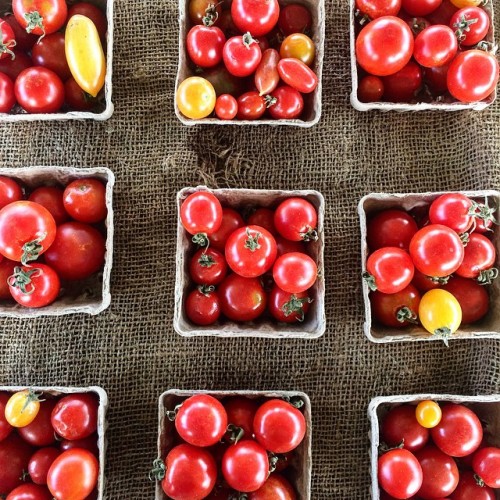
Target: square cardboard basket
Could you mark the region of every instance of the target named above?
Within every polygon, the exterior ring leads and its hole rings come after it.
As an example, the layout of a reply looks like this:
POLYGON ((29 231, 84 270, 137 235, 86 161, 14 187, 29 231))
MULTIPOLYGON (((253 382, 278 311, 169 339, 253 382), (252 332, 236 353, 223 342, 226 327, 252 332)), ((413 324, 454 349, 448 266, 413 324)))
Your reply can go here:
POLYGON ((113 247, 113 214, 112 197, 115 177, 111 170, 105 167, 81 168, 51 166, 37 167, 7 168, 0 168, 0 176, 6 176, 14 179, 23 185, 31 189, 41 186, 52 185, 60 185, 64 186, 76 179, 93 177, 101 180, 106 185, 106 199, 107 215, 105 220, 106 234, 106 249, 104 267, 102 272, 83 280, 71 282, 71 287, 64 290, 64 295, 48 306, 37 309, 27 308, 15 303, 0 302, 0 317, 7 317, 26 318, 42 316, 57 316, 78 313, 98 314, 109 307, 111 301, 110 286, 110 277, 112 265, 113 247))
MULTIPOLYGON (((0 113, 0 122, 46 121, 55 121, 75 119, 91 119, 100 121, 109 119, 112 116, 114 108, 112 101, 112 70, 113 48, 113 24, 114 0, 85 0, 95 5, 105 12, 107 20, 107 24, 106 47, 103 47, 106 60, 106 72, 104 88, 105 103, 99 107, 99 112, 81 111, 61 111, 54 113, 29 114, 16 105, 13 112, 9 113, 0 113)), ((12 12, 12 0, 0 0, 0 16, 8 12, 12 12)), ((68 4, 76 3, 66 0, 68 4)))
MULTIPOLYGON (((361 259, 363 273, 366 269, 366 261, 369 251, 366 238, 367 232, 367 220, 375 213, 389 209, 402 209, 408 211, 417 207, 428 205, 444 192, 431 193, 392 194, 380 193, 372 193, 362 198, 358 206, 361 230, 361 259)), ((365 311, 364 332, 371 342, 382 343, 406 341, 435 340, 442 340, 430 334, 420 326, 398 329, 382 326, 372 322, 371 306, 369 296, 370 289, 364 280, 362 286, 365 311)), ((459 339, 490 338, 500 339, 500 280, 494 280, 492 284, 487 286, 490 296, 490 308, 486 316, 476 323, 462 326, 448 340, 459 339)), ((495 218, 500 221, 500 192, 492 190, 482 191, 462 191, 463 194, 483 204, 487 199, 489 207, 496 207, 495 218)), ((496 268, 499 264, 500 246, 500 231, 495 229, 493 235, 493 243, 496 247, 497 257, 496 268)))
MULTIPOLYGON (((432 110, 449 111, 472 110, 481 110, 489 106, 495 101, 497 94, 496 88, 486 99, 481 101, 472 103, 464 103, 456 100, 452 97, 441 102, 392 103, 390 102, 378 102, 366 103, 359 101, 357 94, 358 90, 358 80, 359 78, 355 52, 356 30, 356 0, 350 0, 350 46, 352 89, 350 98, 351 104, 356 110, 361 111, 377 110, 384 111, 413 111, 432 110)), ((481 6, 490 17, 490 28, 485 38, 486 41, 495 46, 494 27, 494 15, 492 2, 487 2, 481 6)))
MULTIPOLYGON (((188 397, 198 394, 208 394, 220 400, 226 397, 239 396, 265 401, 266 399, 300 397, 304 402, 303 411, 306 422, 306 433, 302 442, 295 451, 295 456, 290 464, 291 472, 288 477, 297 494, 297 500, 310 500, 311 494, 312 446, 312 426, 311 405, 309 397, 305 393, 296 391, 251 391, 247 390, 233 391, 208 391, 196 390, 190 391, 171 389, 163 393, 159 399, 158 458, 165 460, 167 454, 177 443, 175 439, 175 423, 170 421, 166 416, 166 412, 173 409, 188 397)), ((157 482, 155 500, 166 500, 167 498, 161 487, 161 482, 157 482)))
POLYGON ((108 407, 108 399, 106 391, 100 387, 96 386, 84 387, 85 388, 55 386, 51 387, 29 386, 0 386, 0 391, 13 393, 27 389, 31 389, 35 392, 49 394, 53 396, 63 396, 71 394, 84 393, 92 393, 96 395, 99 401, 98 412, 98 424, 97 429, 99 458, 99 469, 97 487, 98 496, 97 500, 104 500, 105 477, 104 473, 107 443, 106 434, 107 427, 106 414, 108 407))
MULTIPOLYGON (((324 54, 325 26, 325 0, 279 0, 280 7, 292 3, 298 3, 304 5, 310 10, 312 17, 312 31, 311 38, 315 44, 316 54, 312 69, 318 77, 318 87, 310 94, 303 94, 304 100, 304 111, 301 119, 285 119, 277 120, 266 118, 255 120, 222 120, 215 117, 208 117, 203 119, 193 120, 185 117, 180 111, 176 102, 174 102, 175 112, 180 121, 185 125, 190 126, 200 124, 223 125, 271 125, 276 126, 283 125, 303 127, 311 127, 318 123, 321 115, 322 73, 324 54)), ((175 88, 176 92, 180 83, 190 76, 195 76, 186 48, 186 41, 187 35, 192 25, 189 19, 188 8, 189 0, 179 0, 179 60, 175 88)))
POLYGON ((229 320, 205 327, 192 324, 184 313, 184 300, 190 288, 191 280, 189 274, 189 259, 195 250, 195 246, 191 241, 190 235, 183 228, 180 218, 178 216, 174 321, 174 329, 182 336, 201 336, 238 337, 242 336, 276 338, 317 338, 324 334, 326 327, 324 304, 325 291, 324 272, 324 199, 320 192, 309 190, 286 191, 278 190, 228 189, 210 189, 205 186, 183 188, 177 195, 178 214, 183 201, 191 194, 198 191, 207 191, 215 195, 220 201, 223 207, 228 207, 238 210, 251 207, 275 208, 280 202, 291 197, 302 197, 314 205, 318 214, 318 241, 307 242, 308 254, 317 262, 318 272, 318 279, 309 291, 313 301, 304 321, 300 323, 288 324, 280 324, 260 318, 254 322, 236 323, 229 320))
MULTIPOLYGON (((402 404, 417 404, 421 401, 428 400, 433 400, 439 403, 452 403, 463 404, 475 412, 483 423, 483 429, 492 446, 500 446, 500 395, 477 396, 444 395, 428 394, 420 394, 416 395, 402 395, 382 397, 377 397, 371 400, 368 409, 368 415, 370 422, 370 431, 371 487, 372 500, 380 500, 380 490, 377 477, 378 467, 378 453, 380 442, 380 424, 389 410, 402 404)), ((496 490, 496 499, 500 499, 500 490, 496 490)))

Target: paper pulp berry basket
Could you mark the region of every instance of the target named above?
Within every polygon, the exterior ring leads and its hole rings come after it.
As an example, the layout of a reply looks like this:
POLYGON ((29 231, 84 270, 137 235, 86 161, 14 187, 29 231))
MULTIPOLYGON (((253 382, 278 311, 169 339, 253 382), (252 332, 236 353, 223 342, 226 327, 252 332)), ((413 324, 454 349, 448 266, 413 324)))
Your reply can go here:
MULTIPOLYGON (((299 397, 304 403, 302 409, 306 422, 306 433, 302 442, 294 452, 295 456, 289 465, 290 473, 286 474, 297 494, 297 500, 311 500, 312 443, 312 426, 311 405, 309 397, 304 392, 290 391, 250 391, 246 390, 234 391, 209 391, 195 390, 191 391, 172 389, 162 393, 159 399, 158 444, 158 458, 164 460, 169 451, 175 444, 175 423, 166 418, 166 412, 173 409, 188 397, 198 394, 208 394, 220 400, 232 396, 240 396, 258 400, 263 402, 267 399, 299 397)), ((168 500, 161 486, 161 482, 157 482, 155 500, 168 500)))
POLYGON ((274 208, 283 200, 292 197, 302 197, 314 205, 318 214, 318 240, 307 243, 308 252, 318 265, 318 279, 310 290, 310 295, 313 300, 304 322, 292 324, 279 324, 261 317, 254 322, 237 323, 227 320, 205 327, 193 325, 184 313, 184 301, 190 290, 189 259, 195 249, 190 236, 184 229, 179 216, 177 232, 176 269, 174 321, 174 329, 182 336, 208 336, 231 337, 244 336, 278 338, 316 338, 324 334, 326 327, 326 321, 324 307, 325 288, 324 277, 324 199, 320 192, 309 190, 286 191, 278 190, 225 189, 210 189, 204 186, 184 188, 177 195, 178 214, 183 201, 191 194, 198 191, 208 191, 215 195, 220 201, 223 207, 228 207, 240 210, 244 208, 259 207, 274 208))
MULTIPOLYGON (((362 198, 358 206, 361 230, 361 260, 363 273, 366 269, 366 262, 369 250, 367 244, 367 220, 376 213, 384 210, 397 208, 408 211, 415 208, 428 205, 444 192, 430 193, 393 194, 381 193, 372 193, 362 198)), ((373 342, 379 343, 398 342, 402 341, 441 340, 437 337, 428 333, 421 326, 409 327, 402 329, 396 329, 379 325, 372 321, 371 306, 369 296, 370 289, 364 280, 362 287, 364 301, 365 315, 364 331, 367 337, 373 342)), ((487 286, 490 296, 490 309, 486 316, 477 323, 461 326, 458 331, 451 336, 449 340, 458 339, 491 338, 500 339, 500 280, 494 280, 492 284, 487 286)), ((486 199, 490 207, 496 207, 495 218, 500 221, 500 192, 492 190, 482 191, 463 191, 462 193, 475 200, 484 203, 486 199)), ((500 256, 500 231, 495 227, 493 235, 493 240, 497 253, 496 267, 498 267, 500 256)))

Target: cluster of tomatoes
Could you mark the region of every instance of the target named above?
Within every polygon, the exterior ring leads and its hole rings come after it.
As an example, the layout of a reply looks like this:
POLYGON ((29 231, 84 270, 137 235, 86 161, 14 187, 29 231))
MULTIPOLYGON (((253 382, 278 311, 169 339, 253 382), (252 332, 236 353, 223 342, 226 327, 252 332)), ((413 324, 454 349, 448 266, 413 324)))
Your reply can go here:
POLYGON ((446 403, 441 406, 436 401, 426 400, 414 405, 406 404, 392 408, 385 417, 381 426, 381 436, 385 449, 390 448, 378 458, 378 481, 382 489, 381 500, 417 498, 427 500, 448 498, 452 500, 493 500, 498 498, 494 490, 500 488, 500 449, 489 445, 480 420, 473 410, 461 404, 446 403))
POLYGON ((191 194, 182 204, 180 213, 181 221, 187 232, 193 235, 193 241, 202 246, 191 258, 189 265, 190 276, 198 287, 189 293, 185 301, 186 316, 196 325, 210 325, 216 322, 222 313, 227 319, 239 322, 252 321, 263 315, 267 307, 271 315, 276 321, 290 323, 302 321, 312 301, 308 291, 314 284, 317 278, 317 264, 307 253, 304 242, 317 239, 317 214, 314 206, 305 199, 294 197, 289 198, 280 203, 275 210, 260 207, 248 217, 246 223, 238 212, 230 208, 223 208, 219 200, 209 192, 202 191, 191 194), (266 293, 265 287, 271 283, 270 292, 266 293))
POLYGON ((68 184, 64 189, 56 186, 40 186, 30 192, 27 200, 21 185, 12 178, 0 176, 0 300, 13 300, 24 306, 34 308, 44 307, 55 301, 61 290, 61 280, 67 281, 69 288, 71 282, 86 279, 101 269, 104 263, 105 253, 105 239, 99 226, 106 217, 105 187, 100 180, 91 178, 76 179, 68 184))
POLYGON ((360 23, 366 25, 360 30, 356 40, 356 60, 361 69, 358 91, 358 99, 363 102, 385 101, 390 102, 440 101, 445 102, 458 101, 468 103, 484 100, 494 91, 499 77, 499 66, 490 44, 484 41, 490 29, 490 16, 481 6, 481 0, 356 0, 360 23))
POLYGON ((98 106, 97 96, 104 84, 105 72, 105 59, 102 46, 105 42, 107 23, 105 13, 93 4, 85 2, 76 3, 68 7, 65 0, 12 0, 12 13, 5 14, 0 20, 0 32, 2 39, 0 46, 0 112, 5 113, 16 111, 16 102, 26 113, 53 113, 62 109, 82 111, 92 110, 98 106))
POLYGON ((315 44, 307 34, 311 30, 312 18, 308 9, 300 4, 290 4, 280 7, 278 0, 269 0, 258 2, 251 0, 226 0, 216 4, 213 0, 189 0, 189 16, 193 26, 188 33, 186 41, 187 54, 195 66, 202 69, 201 76, 189 77, 180 84, 176 96, 176 102, 182 114, 191 119, 199 119, 209 116, 215 109, 215 116, 222 120, 258 120, 267 113, 272 119, 293 119, 301 117, 304 107, 303 94, 309 94, 317 88, 318 78, 310 67, 315 59, 315 44))
POLYGON ((207 394, 199 394, 186 399, 172 411, 167 413, 168 418, 175 421, 176 436, 172 438, 175 444, 164 460, 155 460, 152 476, 159 480, 166 495, 173 500, 190 499, 194 500, 211 499, 244 498, 251 500, 279 499, 293 500, 297 498, 294 488, 286 478, 287 468, 293 462, 294 452, 303 440, 306 432, 306 419, 299 409, 304 403, 300 398, 292 398, 291 402, 280 399, 267 399, 263 401, 240 396, 228 397, 221 401, 207 394))
POLYGON ((97 500, 97 486, 99 467, 99 455, 97 434, 98 410, 98 399, 91 393, 72 394, 56 397, 46 394, 39 394, 27 389, 13 394, 4 392, 0 392, 0 494, 6 496, 6 500, 97 500))
POLYGON ((417 207, 413 215, 397 208, 377 213, 367 224, 367 243, 371 253, 367 260, 365 278, 373 292, 370 296, 373 316, 384 325, 397 328, 419 321, 426 330, 445 339, 457 330, 461 323, 468 324, 478 321, 489 311, 489 296, 485 286, 498 276, 498 271, 494 266, 496 259, 496 250, 489 237, 493 234, 494 210, 459 193, 450 193, 439 196, 428 206, 417 207))

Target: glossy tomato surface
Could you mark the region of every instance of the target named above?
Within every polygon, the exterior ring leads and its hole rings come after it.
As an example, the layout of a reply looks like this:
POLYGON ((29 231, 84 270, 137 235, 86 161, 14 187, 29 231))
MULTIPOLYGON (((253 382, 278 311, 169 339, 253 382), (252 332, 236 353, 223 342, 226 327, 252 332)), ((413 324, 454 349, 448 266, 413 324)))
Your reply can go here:
POLYGON ((107 214, 106 199, 106 187, 100 180, 93 178, 85 178, 75 180, 68 184, 65 189, 63 195, 63 200, 64 208, 71 217, 77 221, 92 224, 100 222, 104 220, 107 214))
POLYGON ((68 220, 69 216, 64 206, 63 199, 63 190, 54 186, 42 186, 32 191, 28 199, 28 200, 43 206, 51 213, 57 226, 68 220))
POLYGON ((380 212, 368 221, 367 228, 367 243, 369 248, 372 252, 380 248, 387 247, 397 247, 407 251, 412 238, 418 230, 415 220, 406 212, 402 210, 391 209, 380 212))
POLYGON ((22 200, 23 196, 23 192, 21 187, 17 181, 9 177, 4 176, 0 176, 0 209, 13 202, 22 200))
POLYGON ((375 319, 383 325, 398 328, 402 328, 417 320, 420 301, 420 294, 416 288, 410 283, 406 288, 393 294, 386 294, 376 291, 370 294, 370 300, 372 308, 372 313, 375 319))
POLYGON ((400 499, 406 499, 411 497, 418 492, 422 484, 423 478, 422 469, 418 461, 412 453, 404 449, 393 449, 378 458, 378 480, 381 488, 395 498, 400 499))
POLYGON ((459 277, 455 276, 450 279, 447 284, 443 286, 443 289, 451 293, 456 298, 460 305, 462 310, 462 324, 470 324, 478 321, 486 315, 489 309, 489 295, 486 287, 481 285, 474 280, 459 277))
POLYGON ((44 447, 37 450, 31 457, 28 466, 28 471, 31 479, 35 484, 42 485, 47 485, 47 477, 50 467, 56 458, 61 454, 61 450, 54 447, 44 447))
POLYGON ((473 458, 472 467, 477 476, 479 476, 485 484, 491 488, 500 488, 500 448, 494 447, 485 447, 476 452, 473 458))
POLYGON ((226 39, 223 32, 217 26, 209 26, 195 25, 188 33, 186 41, 186 46, 187 52, 192 62, 199 67, 206 68, 215 66, 221 62, 223 49, 226 39))
POLYGON ((452 29, 444 25, 433 25, 426 28, 415 38, 413 55, 418 64, 424 67, 437 67, 442 66, 450 62, 456 55, 458 48, 458 44, 456 36, 452 29))
POLYGON ((292 323, 300 322, 304 321, 306 315, 312 301, 307 291, 294 294, 282 290, 277 286, 275 284, 269 295, 269 310, 272 316, 279 322, 292 323))
POLYGON ((53 428, 51 422, 51 414, 57 402, 55 399, 49 399, 40 402, 40 408, 36 417, 29 425, 19 428, 18 431, 23 440, 34 446, 41 447, 52 445, 56 440, 53 428))
POLYGON ((267 303, 267 296, 258 278, 245 278, 236 274, 229 274, 219 286, 218 291, 222 312, 228 319, 242 322, 255 320, 265 311, 267 303))
POLYGON ((48 35, 57 31, 64 25, 67 17, 67 5, 65 0, 13 0, 12 5, 13 12, 18 22, 28 33, 32 33, 36 35, 48 35))
POLYGON ((7 500, 51 500, 54 498, 49 491, 45 486, 35 484, 31 484, 27 483, 19 486, 10 492, 6 499, 7 500))
POLYGON ((429 209, 429 219, 432 224, 442 224, 452 229, 458 233, 463 233, 470 229, 474 220, 472 215, 473 209, 473 203, 471 199, 460 193, 448 193, 440 196, 433 201, 429 209))
POLYGON ((316 232, 318 220, 316 209, 310 202, 304 199, 293 197, 282 202, 277 208, 274 214, 274 224, 279 234, 285 238, 292 241, 308 241, 312 239, 317 239, 317 234, 316 232))
POLYGON ((286 36, 296 33, 305 33, 311 29, 312 21, 311 13, 306 6, 296 3, 291 3, 280 7, 280 11, 279 15, 278 24, 280 31, 286 36))
POLYGON ((222 210, 222 217, 221 224, 218 230, 210 234, 209 238, 211 247, 216 249, 221 252, 224 252, 226 242, 230 235, 237 229, 244 226, 244 221, 241 215, 234 209, 224 207, 222 210))
POLYGON ((271 31, 277 23, 280 15, 280 8, 277 0, 233 0, 231 6, 231 13, 235 26, 243 33, 250 32, 257 37, 265 35, 271 31))
POLYGON ((290 482, 281 475, 277 474, 271 474, 262 487, 256 491, 249 494, 248 499, 251 500, 296 500, 297 496, 290 482))
POLYGON ((401 405, 390 410, 382 421, 381 430, 381 435, 383 440, 388 446, 393 447, 399 446, 402 442, 404 448, 413 453, 421 449, 427 444, 430 435, 429 430, 421 426, 416 419, 415 407, 408 405, 401 405))
POLYGON ((57 32, 46 36, 37 41, 33 46, 31 55, 34 65, 46 67, 54 72, 60 77, 63 82, 70 78, 71 74, 66 58, 65 51, 65 37, 63 33, 57 32))
POLYGON ((4 73, 0 73, 0 113, 9 113, 12 109, 16 103, 16 99, 14 89, 14 84, 11 78, 4 73))
POLYGON ((464 258, 460 266, 456 271, 456 275, 466 278, 475 278, 482 277, 479 279, 488 281, 490 279, 484 275, 484 271, 489 270, 494 266, 496 259, 496 249, 492 242, 484 235, 477 233, 473 233, 469 235, 469 240, 464 251, 464 258))
POLYGON ((187 197, 181 205, 180 216, 184 228, 191 234, 203 233, 210 235, 217 231, 220 227, 222 222, 222 207, 218 199, 213 194, 203 191, 193 193, 187 197))
POLYGON ((245 77, 251 75, 257 68, 262 57, 262 51, 257 41, 247 32, 245 35, 232 37, 228 39, 223 48, 223 60, 226 67, 230 74, 239 77, 245 77))
POLYGON ((100 39, 103 44, 106 40, 107 25, 107 21, 105 13, 101 9, 95 5, 91 3, 85 2, 79 2, 69 6, 67 19, 69 19, 75 15, 82 15, 92 20, 98 32, 100 39))
POLYGON ((196 283, 202 285, 216 285, 223 281, 227 272, 227 265, 223 254, 212 248, 206 249, 199 249, 193 256, 190 261, 189 268, 190 278, 196 283))
POLYGON ((452 500, 495 500, 496 497, 493 489, 485 485, 481 486, 476 479, 474 472, 469 470, 465 470, 460 473, 460 477, 458 485, 451 497, 452 500))
POLYGON ((253 435, 253 423, 256 412, 259 406, 256 401, 245 397, 233 397, 223 402, 223 403, 227 413, 227 419, 229 424, 232 424, 243 429, 245 438, 251 438, 253 435))
POLYGON ((26 307, 37 308, 44 307, 54 302, 58 296, 60 291, 60 280, 58 274, 49 266, 37 262, 31 266, 20 266, 15 268, 13 276, 9 278, 10 293, 16 302, 26 307))
POLYGON ((50 69, 40 66, 33 66, 22 71, 16 79, 14 87, 16 99, 20 106, 29 113, 54 113, 60 110, 64 103, 64 84, 58 75, 50 69))
POLYGON ((295 89, 287 85, 283 85, 278 87, 271 93, 271 97, 276 100, 269 108, 269 113, 273 119, 295 119, 299 118, 303 111, 304 107, 304 101, 301 93, 295 89))
POLYGON ((219 296, 217 292, 205 287, 199 287, 190 292, 186 299, 185 306, 186 315, 190 321, 199 326, 207 326, 216 322, 221 314, 221 308, 219 296))
POLYGON ((414 265, 408 253, 400 248, 394 247, 385 247, 377 250, 368 257, 366 264, 366 270, 368 274, 366 277, 367 282, 372 290, 377 290, 383 293, 396 293, 404 289, 411 283, 414 273, 414 265))

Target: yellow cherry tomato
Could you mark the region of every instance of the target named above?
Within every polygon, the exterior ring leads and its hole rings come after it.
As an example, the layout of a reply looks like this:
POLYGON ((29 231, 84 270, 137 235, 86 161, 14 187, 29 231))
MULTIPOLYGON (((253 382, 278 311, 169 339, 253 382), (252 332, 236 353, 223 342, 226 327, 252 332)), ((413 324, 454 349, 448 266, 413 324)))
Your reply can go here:
POLYGON ((204 118, 211 114, 214 109, 216 101, 216 95, 213 85, 207 80, 200 77, 189 77, 180 84, 177 90, 176 97, 176 102, 179 109, 184 116, 191 119, 199 119, 204 118))
POLYGON ((286 37, 282 43, 280 49, 280 58, 295 58, 300 60, 307 65, 311 65, 314 60, 315 54, 315 46, 313 41, 308 36, 301 33, 295 33, 286 37))
POLYGON ((466 7, 473 6, 477 6, 481 5, 484 1, 485 0, 451 0, 451 3, 456 7, 460 9, 466 7))
POLYGON ((106 70, 106 65, 105 58, 98 32, 94 23, 88 17, 81 15, 74 15, 69 20, 66 28, 65 37, 65 52, 67 61, 72 75, 76 81, 80 88, 95 98, 104 85, 106 70))
POLYGON ((419 306, 419 318, 422 325, 427 331, 435 335, 442 337, 446 344, 449 336, 457 331, 461 323, 462 315, 461 306, 455 297, 450 293, 441 289, 434 289, 425 293, 422 297, 419 306))
POLYGON ((416 419, 420 425, 426 428, 432 428, 437 426, 441 422, 442 412, 440 406, 435 402, 430 400, 426 400, 419 403, 416 408, 416 419))
POLYGON ((10 425, 17 428, 24 427, 32 423, 38 414, 40 407, 40 403, 39 394, 34 393, 31 389, 26 389, 12 395, 7 402, 5 409, 5 418, 10 425))

